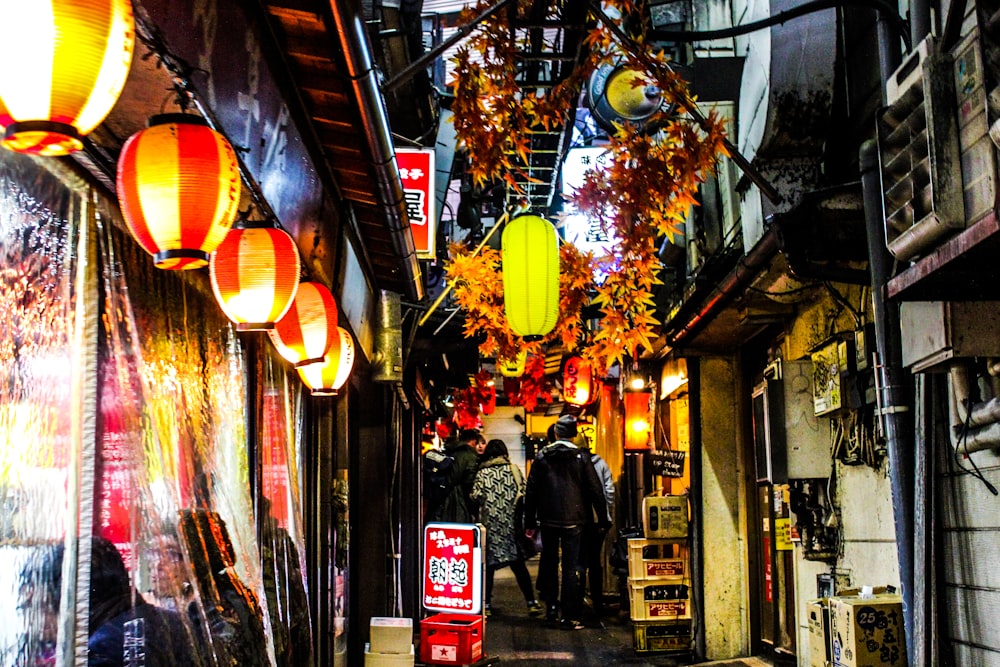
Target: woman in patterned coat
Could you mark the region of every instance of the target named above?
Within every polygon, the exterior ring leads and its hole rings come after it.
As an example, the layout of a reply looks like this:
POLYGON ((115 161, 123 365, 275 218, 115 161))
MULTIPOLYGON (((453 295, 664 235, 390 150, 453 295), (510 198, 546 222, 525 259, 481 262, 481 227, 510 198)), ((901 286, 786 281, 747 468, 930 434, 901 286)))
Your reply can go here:
POLYGON ((487 614, 491 613, 491 600, 495 571, 507 566, 510 567, 524 596, 530 616, 538 616, 543 609, 534 596, 530 575, 525 564, 526 555, 517 538, 518 533, 515 527, 515 510, 525 491, 525 481, 519 468, 510 462, 507 448, 503 440, 492 439, 487 444, 482 456, 470 496, 479 506, 479 521, 486 526, 486 582, 485 586, 487 614))

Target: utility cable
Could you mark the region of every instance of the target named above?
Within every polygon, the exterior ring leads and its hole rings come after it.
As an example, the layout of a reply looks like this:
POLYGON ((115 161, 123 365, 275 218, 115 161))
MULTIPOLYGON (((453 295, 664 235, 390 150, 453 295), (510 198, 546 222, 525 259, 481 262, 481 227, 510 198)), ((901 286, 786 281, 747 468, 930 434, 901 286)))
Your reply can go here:
POLYGON ((962 427, 962 431, 960 441, 953 450, 953 456, 955 464, 963 473, 972 475, 982 482, 987 489, 992 495, 997 496, 1000 494, 995 486, 985 478, 972 457, 968 449, 968 433, 970 429, 971 413, 971 400, 966 406, 966 416, 962 427), (959 456, 959 448, 964 444, 965 448, 965 456, 972 466, 972 470, 966 468, 961 464, 959 456))

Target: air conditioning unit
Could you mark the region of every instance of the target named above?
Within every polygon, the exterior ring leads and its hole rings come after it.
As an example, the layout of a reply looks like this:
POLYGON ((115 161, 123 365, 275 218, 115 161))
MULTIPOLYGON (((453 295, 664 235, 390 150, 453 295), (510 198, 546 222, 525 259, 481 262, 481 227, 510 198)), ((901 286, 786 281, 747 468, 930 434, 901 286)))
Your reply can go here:
POLYGON ((898 260, 907 261, 926 253, 943 239, 966 226, 961 181, 959 144, 956 124, 953 61, 951 55, 938 53, 933 36, 928 36, 912 52, 887 83, 888 109, 880 116, 877 127, 884 201, 886 242, 889 250, 898 260))

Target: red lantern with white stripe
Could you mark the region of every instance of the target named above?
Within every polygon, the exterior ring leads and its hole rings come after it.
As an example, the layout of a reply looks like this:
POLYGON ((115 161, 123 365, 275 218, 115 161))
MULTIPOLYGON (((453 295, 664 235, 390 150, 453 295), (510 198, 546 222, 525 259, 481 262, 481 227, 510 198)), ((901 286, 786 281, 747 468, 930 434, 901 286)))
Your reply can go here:
POLYGON ((231 230, 210 259, 209 268, 213 291, 222 310, 240 331, 263 330, 273 329, 275 323, 287 312, 297 291, 300 274, 300 259, 295 243, 289 234, 263 221, 252 222, 248 221, 231 230))
POLYGON ((297 369, 301 379, 314 396, 336 396, 348 378, 353 367, 355 356, 355 348, 353 339, 348 331, 343 328, 337 327, 338 339, 321 362, 301 367, 297 369))
POLYGON ((283 317, 279 319, 268 333, 276 349, 282 357, 299 367, 321 362, 337 339, 337 326, 338 322, 337 305, 332 294, 323 284, 316 282, 304 282, 299 285, 291 305, 283 317))
POLYGON ((0 61, 4 66, 0 78, 0 108, 0 126, 4 127, 0 144, 16 152, 48 156, 66 155, 83 148, 82 138, 103 121, 118 99, 128 75, 134 48, 135 29, 131 1, 122 0, 0 0, 0 61))
POLYGON ((202 117, 186 114, 166 114, 150 118, 147 128, 135 134, 125 142, 118 162, 117 175, 118 197, 125 220, 133 237, 153 257, 157 268, 174 270, 200 268, 208 263, 209 256, 222 242, 233 224, 240 198, 241 180, 235 153, 226 138, 210 128, 202 117))

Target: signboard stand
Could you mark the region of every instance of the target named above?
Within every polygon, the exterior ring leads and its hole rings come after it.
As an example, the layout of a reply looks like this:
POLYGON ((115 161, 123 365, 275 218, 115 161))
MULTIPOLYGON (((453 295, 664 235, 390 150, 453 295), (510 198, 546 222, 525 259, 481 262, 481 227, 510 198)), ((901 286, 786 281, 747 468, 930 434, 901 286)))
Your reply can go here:
POLYGON ((486 656, 485 645, 486 618, 484 601, 485 563, 485 528, 478 524, 437 522, 426 524, 424 535, 424 551, 422 597, 422 608, 434 614, 420 621, 420 665, 453 665, 461 667, 482 667, 499 664, 499 658, 486 656))

